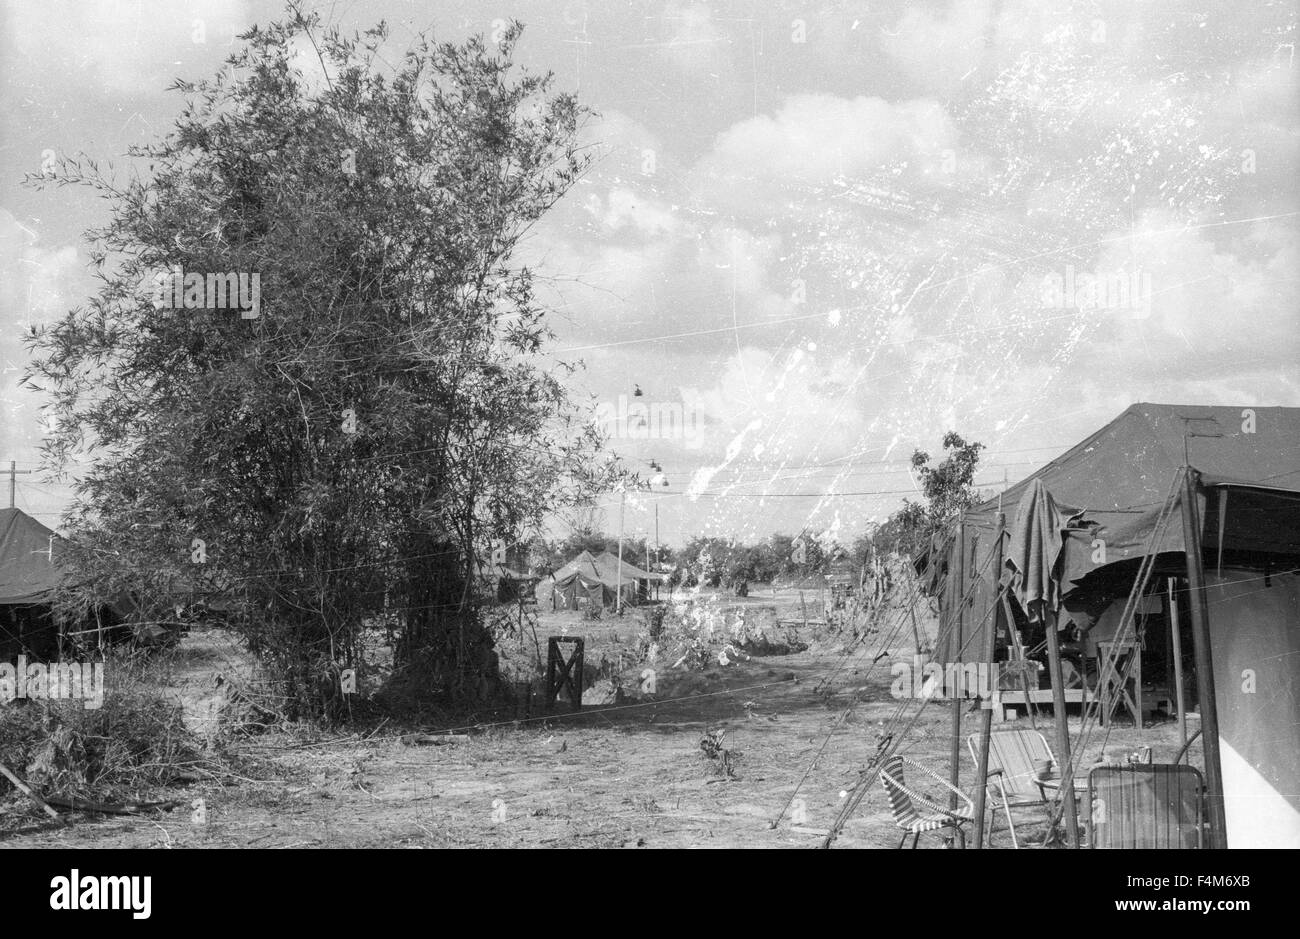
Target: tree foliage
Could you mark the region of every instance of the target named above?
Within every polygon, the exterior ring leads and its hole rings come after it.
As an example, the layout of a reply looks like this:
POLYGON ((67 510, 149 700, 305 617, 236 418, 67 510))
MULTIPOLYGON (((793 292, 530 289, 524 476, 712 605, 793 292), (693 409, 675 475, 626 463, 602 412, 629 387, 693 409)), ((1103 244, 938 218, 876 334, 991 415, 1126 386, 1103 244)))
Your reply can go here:
POLYGON ((175 83, 188 102, 166 139, 131 151, 149 170, 121 185, 88 160, 70 161, 33 182, 91 185, 111 203, 111 221, 89 234, 102 285, 97 295, 31 340, 34 359, 26 381, 49 394, 57 421, 44 454, 55 471, 86 460, 67 525, 79 546, 87 583, 60 598, 63 610, 129 591, 145 618, 188 596, 220 599, 300 713, 340 715, 339 669, 357 666, 357 633, 378 617, 397 624, 399 666, 420 671, 434 689, 465 698, 491 667, 490 643, 475 612, 475 567, 497 544, 522 541, 548 510, 579 500, 611 470, 594 459, 598 435, 571 404, 562 381, 567 367, 541 360, 551 333, 533 293, 533 273, 511 260, 520 238, 581 175, 586 160, 574 141, 585 111, 571 95, 552 93, 550 77, 523 73, 510 62, 521 28, 514 23, 497 46, 476 37, 458 45, 421 38, 390 67, 385 25, 347 37, 292 5, 283 22, 253 28, 213 80, 175 83), (210 293, 194 308, 175 308, 153 292, 159 271, 257 274, 262 294, 258 313, 212 308, 210 293))
POLYGON ((929 546, 931 536, 941 530, 963 511, 980 501, 979 491, 974 488, 974 480, 983 444, 968 442, 955 431, 949 431, 943 438, 944 455, 940 461, 932 464, 931 456, 918 448, 910 460, 926 499, 924 503, 905 500, 902 507, 888 518, 873 535, 872 541, 877 551, 914 557, 929 546))

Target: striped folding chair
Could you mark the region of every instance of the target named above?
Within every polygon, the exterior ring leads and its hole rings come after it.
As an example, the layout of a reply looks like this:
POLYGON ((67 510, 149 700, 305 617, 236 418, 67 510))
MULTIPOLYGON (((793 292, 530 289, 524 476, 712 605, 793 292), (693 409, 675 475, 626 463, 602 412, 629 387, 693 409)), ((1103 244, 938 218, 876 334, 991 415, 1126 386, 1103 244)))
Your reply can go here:
POLYGON ((1091 830, 1090 845, 1094 848, 1203 848, 1203 777, 1195 767, 1170 764, 1125 764, 1093 767, 1088 776, 1088 816, 1091 830))
POLYGON ((901 849, 909 834, 913 836, 912 848, 916 849, 921 833, 951 828, 958 840, 960 847, 965 848, 965 835, 962 826, 973 819, 974 805, 969 798, 936 773, 907 758, 896 755, 888 760, 880 772, 880 779, 888 795, 894 822, 904 832, 897 848, 901 849), (916 773, 944 790, 945 797, 951 792, 957 796, 960 803, 955 811, 937 803, 913 786, 908 786, 904 777, 905 768, 916 773))
MULTIPOLYGON (((990 733, 988 770, 989 791, 1000 801, 1010 831, 1013 847, 1020 847, 1011 809, 1032 808, 1042 811, 1047 810, 1049 819, 1051 805, 1062 782, 1053 775, 1057 767, 1055 758, 1043 734, 1035 730, 1010 729, 990 733), (1040 771, 1045 764, 1049 768, 1046 776, 1040 771)), ((977 766, 979 758, 980 734, 973 734, 968 737, 968 748, 977 766)), ((989 814, 988 836, 991 841, 997 806, 989 814)))

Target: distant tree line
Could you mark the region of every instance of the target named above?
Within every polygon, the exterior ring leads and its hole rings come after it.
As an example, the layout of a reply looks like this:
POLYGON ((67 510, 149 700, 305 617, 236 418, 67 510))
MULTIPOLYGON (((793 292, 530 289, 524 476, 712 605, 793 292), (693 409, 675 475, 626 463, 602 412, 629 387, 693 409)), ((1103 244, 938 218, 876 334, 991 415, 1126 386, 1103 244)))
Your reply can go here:
MULTIPOLYGON (((983 444, 968 441, 952 430, 942 438, 943 454, 937 460, 921 449, 915 450, 910 460, 925 501, 907 501, 884 521, 847 544, 809 534, 774 534, 761 541, 749 543, 733 538, 697 535, 681 548, 657 547, 640 537, 624 537, 623 556, 627 562, 644 568, 648 558, 654 569, 671 568, 670 586, 735 588, 744 583, 769 583, 780 578, 795 579, 831 572, 833 567, 847 567, 857 575, 877 557, 915 558, 929 547, 931 538, 942 531, 962 511, 981 501, 982 496, 973 484, 983 444)), ((559 569, 582 551, 618 553, 618 536, 597 530, 589 515, 581 528, 558 540, 535 539, 520 556, 521 565, 542 573, 559 569)))

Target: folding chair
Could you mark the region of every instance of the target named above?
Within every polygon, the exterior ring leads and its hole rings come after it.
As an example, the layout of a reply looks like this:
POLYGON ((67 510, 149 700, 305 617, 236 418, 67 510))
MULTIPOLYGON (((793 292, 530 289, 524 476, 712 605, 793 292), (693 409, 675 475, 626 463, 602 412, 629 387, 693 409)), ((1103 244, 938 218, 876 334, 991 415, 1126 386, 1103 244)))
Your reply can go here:
POLYGON ((1170 764, 1125 764, 1093 767, 1088 776, 1088 815, 1091 833, 1090 846, 1094 848, 1203 848, 1203 777, 1195 767, 1170 764))
POLYGON ((974 803, 963 793, 934 772, 907 758, 895 755, 888 760, 880 772, 880 778, 889 798, 891 811, 896 825, 904 832, 897 847, 901 849, 909 833, 913 836, 912 848, 916 849, 921 833, 951 828, 958 839, 960 848, 965 848, 965 834, 962 826, 973 819, 974 803), (908 787, 904 779, 904 767, 915 771, 943 789, 946 794, 955 793, 961 803, 955 811, 942 806, 918 791, 915 786, 908 787), (929 811, 924 813, 917 808, 918 804, 929 811))
MULTIPOLYGON (((991 733, 989 743, 988 780, 1002 804, 1014 847, 1020 848, 1011 809, 1033 807, 1048 811, 1049 819, 1051 806, 1062 781, 1049 775, 1040 779, 1037 766, 1047 761, 1054 771, 1057 767, 1056 760, 1043 734, 1035 730, 1010 729, 991 733)), ((977 766, 979 759, 980 734, 968 735, 968 747, 977 766)), ((991 842, 996 806, 989 816, 988 836, 991 842)))

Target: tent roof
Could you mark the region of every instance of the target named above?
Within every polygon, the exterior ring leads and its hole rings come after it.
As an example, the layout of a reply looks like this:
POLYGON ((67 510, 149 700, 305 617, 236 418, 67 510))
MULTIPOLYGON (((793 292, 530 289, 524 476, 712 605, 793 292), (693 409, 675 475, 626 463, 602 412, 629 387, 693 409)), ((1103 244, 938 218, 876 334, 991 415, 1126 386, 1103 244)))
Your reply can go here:
MULTIPOLYGON (((1041 481, 1058 505, 1083 512, 1082 519, 1096 526, 1070 536, 1064 580, 1077 580, 1099 565, 1091 559, 1093 539, 1106 540, 1106 564, 1143 556, 1173 481, 1186 458, 1208 486, 1227 484, 1255 485, 1274 490, 1300 490, 1300 408, 1262 407, 1231 407, 1138 403, 1059 457, 1003 493, 1000 502, 1011 529, 1017 504, 1035 481, 1041 481), (1253 433, 1246 432, 1247 412, 1253 413, 1253 433)), ((996 524, 997 498, 974 507, 966 516, 968 524, 990 529, 996 524)), ((1182 528, 1177 524, 1168 524, 1155 551, 1183 552, 1182 528)))
MULTIPOLYGON (((575 574, 580 574, 590 580, 594 580, 611 587, 616 587, 619 582, 619 562, 617 557, 606 552, 594 556, 589 552, 584 550, 566 565, 554 572, 554 578, 557 583, 566 580, 575 574)), ((662 575, 647 572, 624 560, 622 564, 622 574, 621 581, 625 585, 637 580, 647 579, 656 580, 661 579, 662 575)))
POLYGON ((59 582, 60 570, 52 557, 61 540, 53 531, 19 509, 0 509, 0 604, 24 604, 42 602, 59 582))
MULTIPOLYGON (((608 552, 604 552, 593 559, 600 570, 604 572, 610 582, 618 581, 619 563, 617 556, 608 552)), ((647 579, 656 580, 660 579, 662 575, 644 570, 624 559, 622 563, 622 581, 647 579)))
MULTIPOLYGON (((1230 407, 1139 403, 1131 406, 1108 424, 1003 494, 1002 505, 1015 504, 1034 479, 1041 479, 1055 497, 1087 509, 1118 508, 1140 496, 1150 496, 1162 502, 1173 473, 1187 461, 1211 482, 1262 483, 1268 488, 1300 490, 1300 408, 1268 407, 1230 407), (1254 413, 1254 433, 1244 432, 1245 412, 1254 413)), ((996 506, 996 498, 977 507, 975 511, 990 510, 996 506)))
POLYGON ((584 573, 589 577, 594 576, 594 558, 588 551, 584 550, 553 573, 552 576, 556 582, 564 581, 576 573, 584 573))
MULTIPOLYGON (((1037 526, 1061 542, 1049 558, 1039 559, 1051 569, 1040 574, 1058 583, 1060 594, 1068 594, 1098 569, 1155 553, 1186 553, 1182 525, 1175 514, 1156 537, 1159 520, 1176 476, 1185 462, 1201 474, 1202 543, 1209 543, 1218 525, 1217 512, 1203 511, 1213 497, 1216 510, 1225 508, 1221 487, 1247 487, 1248 492, 1232 491, 1227 500, 1228 547, 1288 553, 1300 552, 1300 537, 1293 523, 1294 512, 1279 508, 1300 495, 1300 408, 1260 407, 1219 407, 1141 403, 1132 405, 1108 424, 1001 495, 1000 504, 1012 542, 1033 519, 1018 519, 1020 505, 1041 484, 1055 509, 1059 522, 1037 526)), ((979 590, 991 596, 1000 573, 988 572, 1000 500, 993 498, 965 512, 963 553, 968 574, 978 571, 979 590)), ((970 622, 965 635, 951 636, 941 653, 948 662, 970 657, 960 650, 982 648, 982 622, 970 622)), ((955 562, 956 543, 953 539, 931 563, 932 582, 938 583, 955 562)))

